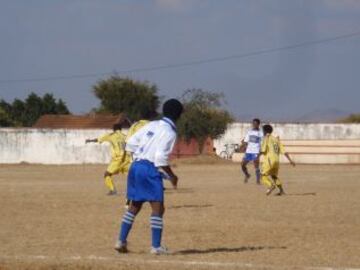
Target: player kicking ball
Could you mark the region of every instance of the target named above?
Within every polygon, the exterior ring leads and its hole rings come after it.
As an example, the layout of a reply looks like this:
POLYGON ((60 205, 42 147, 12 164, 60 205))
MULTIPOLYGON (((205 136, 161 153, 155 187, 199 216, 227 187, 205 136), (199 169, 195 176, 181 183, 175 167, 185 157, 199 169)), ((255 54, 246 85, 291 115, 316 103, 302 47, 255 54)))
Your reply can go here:
POLYGON ((113 132, 102 136, 96 139, 88 139, 84 142, 89 143, 101 143, 108 142, 111 147, 111 161, 106 170, 104 174, 104 178, 105 184, 109 190, 108 195, 116 195, 117 193, 113 180, 113 176, 120 173, 124 174, 128 172, 131 162, 130 156, 126 154, 124 149, 126 136, 121 131, 124 125, 119 123, 113 126, 113 132))
POLYGON ((270 195, 274 190, 275 188, 279 188, 279 193, 277 193, 278 196, 285 195, 285 193, 281 182, 278 176, 280 165, 280 154, 284 154, 292 166, 295 166, 295 164, 288 153, 285 151, 283 146, 279 138, 272 135, 273 129, 272 125, 264 125, 263 128, 264 138, 262 142, 261 149, 261 153, 264 157, 261 169, 261 176, 263 184, 267 187, 266 195, 270 195))
POLYGON ((245 176, 244 183, 247 183, 251 176, 248 171, 247 166, 249 162, 253 162, 254 164, 256 175, 256 183, 260 185, 260 180, 261 176, 259 166, 259 155, 261 146, 261 142, 263 137, 263 133, 260 128, 260 120, 256 118, 252 122, 252 129, 248 131, 245 138, 242 142, 241 149, 246 149, 244 157, 242 161, 241 166, 243 172, 245 176))
POLYGON ((183 106, 177 99, 169 99, 163 106, 163 117, 161 120, 153 121, 146 125, 137 132, 127 141, 126 150, 132 153, 134 160, 132 164, 128 175, 127 192, 128 199, 131 200, 130 207, 123 216, 120 231, 119 238, 114 248, 120 253, 124 253, 128 252, 127 243, 127 239, 135 219, 142 207, 143 203, 149 202, 152 210, 150 220, 152 240, 150 253, 159 255, 168 253, 167 249, 161 245, 161 241, 163 228, 164 201, 163 178, 162 174, 159 170, 163 170, 169 177, 175 189, 177 186, 178 178, 173 172, 169 164, 169 157, 173 149, 177 137, 175 124, 180 117, 183 111, 183 106))

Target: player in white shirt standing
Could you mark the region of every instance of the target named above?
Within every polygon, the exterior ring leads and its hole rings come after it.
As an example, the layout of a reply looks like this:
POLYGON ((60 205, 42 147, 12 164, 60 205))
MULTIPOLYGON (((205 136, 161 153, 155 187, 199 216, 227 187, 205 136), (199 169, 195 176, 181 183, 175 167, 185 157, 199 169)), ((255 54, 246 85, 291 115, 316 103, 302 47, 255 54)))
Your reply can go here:
POLYGON ((248 162, 253 162, 255 167, 256 175, 256 184, 260 184, 261 175, 259 165, 259 156, 261 148, 261 144, 263 136, 263 133, 260 128, 260 120, 256 118, 252 120, 252 129, 248 131, 245 138, 242 142, 241 148, 244 149, 246 148, 244 157, 241 164, 242 170, 245 176, 244 183, 247 183, 251 176, 248 171, 247 166, 248 162))
POLYGON ((123 217, 118 241, 115 248, 119 253, 127 253, 127 238, 129 234, 136 216, 139 213, 144 202, 149 202, 152 209, 150 221, 152 236, 152 245, 150 250, 152 254, 162 254, 167 253, 167 249, 161 246, 161 241, 163 226, 164 202, 164 193, 163 180, 164 176, 170 180, 175 188, 177 187, 178 178, 173 172, 169 164, 169 158, 177 138, 175 122, 180 118, 183 111, 183 106, 177 99, 170 99, 163 104, 163 113, 164 117, 161 120, 153 121, 148 124, 135 133, 127 142, 126 147, 126 151, 131 152, 134 160, 132 164, 128 175, 127 190, 127 197, 131 202, 129 208, 123 217), (161 169, 165 173, 160 172, 161 169))

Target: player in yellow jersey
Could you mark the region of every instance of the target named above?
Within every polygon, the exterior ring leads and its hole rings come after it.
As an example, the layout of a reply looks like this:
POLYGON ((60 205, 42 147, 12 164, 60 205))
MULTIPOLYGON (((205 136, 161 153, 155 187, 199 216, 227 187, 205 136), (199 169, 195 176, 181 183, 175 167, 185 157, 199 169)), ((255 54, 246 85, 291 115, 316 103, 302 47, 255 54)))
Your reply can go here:
POLYGON ((102 143, 106 142, 110 143, 111 149, 111 161, 106 170, 104 174, 105 184, 108 187, 109 191, 108 195, 113 195, 117 194, 117 192, 113 180, 112 176, 121 173, 123 174, 128 172, 131 162, 130 156, 126 155, 125 148, 126 135, 121 132, 123 125, 119 123, 113 126, 113 132, 104 135, 96 139, 87 139, 85 143, 92 143, 90 142, 98 143, 102 143))
POLYGON ((134 123, 133 123, 128 131, 126 138, 126 141, 139 130, 151 121, 149 120, 147 120, 143 119, 138 121, 134 123))
POLYGON ((285 151, 284 147, 280 141, 279 137, 272 136, 273 128, 271 125, 264 125, 263 130, 264 136, 261 147, 261 155, 263 155, 263 160, 261 168, 261 177, 263 184, 267 186, 267 190, 266 195, 270 195, 276 187, 280 190, 278 194, 280 196, 285 194, 283 189, 282 184, 278 176, 279 169, 280 165, 280 154, 283 154, 289 161, 291 165, 295 166, 295 164, 288 153, 285 151))

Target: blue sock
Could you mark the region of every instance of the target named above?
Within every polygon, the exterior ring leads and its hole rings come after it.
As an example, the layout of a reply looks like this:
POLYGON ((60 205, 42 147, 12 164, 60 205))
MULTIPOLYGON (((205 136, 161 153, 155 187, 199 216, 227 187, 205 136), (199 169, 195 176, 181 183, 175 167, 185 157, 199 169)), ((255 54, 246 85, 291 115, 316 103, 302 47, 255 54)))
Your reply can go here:
POLYGON ((161 241, 163 226, 163 220, 161 216, 158 216, 152 215, 150 220, 152 233, 152 247, 157 248, 161 246, 161 241))
POLYGON ((135 218, 135 215, 129 211, 127 211, 124 215, 122 221, 121 228, 120 232, 119 239, 121 242, 121 243, 126 244, 127 242, 127 238, 130 231, 135 218))
POLYGON ((261 176, 261 174, 260 169, 256 169, 256 178, 257 182, 260 182, 261 176))

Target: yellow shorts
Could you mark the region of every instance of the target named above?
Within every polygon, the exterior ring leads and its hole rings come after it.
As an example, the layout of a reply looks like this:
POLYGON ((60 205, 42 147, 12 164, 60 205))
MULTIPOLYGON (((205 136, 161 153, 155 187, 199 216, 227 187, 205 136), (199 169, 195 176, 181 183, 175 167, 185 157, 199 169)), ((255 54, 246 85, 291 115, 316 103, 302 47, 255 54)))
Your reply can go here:
POLYGON ((120 173, 124 174, 128 172, 131 164, 131 158, 127 156, 126 157, 124 160, 112 160, 108 166, 106 171, 112 174, 116 174, 120 173))
POLYGON ((278 176, 279 170, 279 162, 272 162, 269 160, 264 160, 264 161, 261 166, 261 173, 262 175, 271 176, 278 176))

